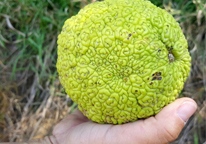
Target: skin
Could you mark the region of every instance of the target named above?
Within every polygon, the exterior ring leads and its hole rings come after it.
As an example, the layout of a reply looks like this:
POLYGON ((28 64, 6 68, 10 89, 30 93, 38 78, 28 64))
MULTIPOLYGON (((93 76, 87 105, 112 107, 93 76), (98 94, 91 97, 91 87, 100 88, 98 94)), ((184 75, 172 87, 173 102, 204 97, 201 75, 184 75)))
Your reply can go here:
POLYGON ((87 144, 126 144, 124 143, 133 144, 165 144, 175 140, 179 135, 181 131, 185 125, 186 121, 193 115, 196 110, 197 106, 193 100, 189 98, 180 98, 163 108, 162 111, 155 116, 144 120, 139 120, 135 122, 121 125, 102 124, 98 124, 93 122, 89 120, 78 110, 72 114, 68 116, 55 126, 53 131, 53 135, 36 141, 31 141, 27 143, 31 144, 39 143, 46 144, 82 144, 80 143, 87 144))

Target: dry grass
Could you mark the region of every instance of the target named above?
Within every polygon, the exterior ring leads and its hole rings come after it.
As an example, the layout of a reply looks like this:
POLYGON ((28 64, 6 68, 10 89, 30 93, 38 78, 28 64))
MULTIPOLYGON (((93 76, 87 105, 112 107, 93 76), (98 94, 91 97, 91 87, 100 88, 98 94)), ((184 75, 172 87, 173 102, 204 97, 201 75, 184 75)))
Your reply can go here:
MULTIPOLYGON (((172 143, 185 144, 193 144, 204 143, 206 140, 206 122, 205 124, 206 116, 206 4, 203 4, 202 1, 193 1, 193 2, 196 6, 196 12, 191 13, 187 15, 186 16, 187 19, 180 23, 182 27, 188 41, 189 48, 192 59, 192 65, 190 75, 185 84, 185 86, 181 96, 184 96, 189 97, 193 99, 197 102, 198 106, 198 108, 196 112, 192 118, 187 122, 187 124, 179 137, 179 139, 172 143)), ((184 16, 180 16, 175 18, 179 21, 180 19, 186 17, 184 16)))
MULTIPOLYGON (((55 66, 56 62, 56 39, 65 19, 77 13, 79 9, 94 1, 80 0, 65 1, 63 0, 43 0, 37 3, 29 0, 2 0, 0 3, 0 141, 20 142, 43 137, 50 134, 54 125, 67 115, 73 111, 76 106, 65 93, 60 84, 57 75, 55 66)), ((173 143, 184 144, 198 144, 206 141, 206 78, 206 4, 202 1, 194 0, 168 1, 162 4, 162 1, 151 1, 161 6, 174 15, 175 19, 179 21, 188 41, 190 51, 192 58, 192 69, 189 77, 181 94, 181 97, 186 96, 194 99, 198 104, 198 109, 194 116, 188 121, 187 125, 182 132, 179 138, 173 143)))

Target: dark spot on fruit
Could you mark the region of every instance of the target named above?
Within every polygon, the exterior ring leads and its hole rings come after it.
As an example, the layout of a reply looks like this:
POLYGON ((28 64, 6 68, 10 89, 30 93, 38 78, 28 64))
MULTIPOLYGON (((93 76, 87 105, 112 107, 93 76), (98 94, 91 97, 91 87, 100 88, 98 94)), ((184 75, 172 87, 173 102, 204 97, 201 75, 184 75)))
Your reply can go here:
POLYGON ((162 50, 160 49, 157 51, 160 52, 162 50))
POLYGON ((149 84, 152 85, 154 83, 152 82, 149 84))
POLYGON ((142 85, 139 86, 142 87, 142 85))
POLYGON ((149 79, 150 78, 146 79, 149 80, 149 79))
POLYGON ((158 77, 158 80, 161 80, 162 78, 163 77, 158 77))
POLYGON ((131 37, 131 34, 129 34, 129 37, 131 37))
POLYGON ((153 77, 152 81, 153 80, 156 80, 157 78, 158 77, 153 77))
POLYGON ((138 92, 138 90, 135 90, 135 92, 138 92))
POLYGON ((67 48, 64 49, 67 50, 67 48))
POLYGON ((160 72, 156 74, 158 75, 156 76, 161 76, 161 72, 160 72))

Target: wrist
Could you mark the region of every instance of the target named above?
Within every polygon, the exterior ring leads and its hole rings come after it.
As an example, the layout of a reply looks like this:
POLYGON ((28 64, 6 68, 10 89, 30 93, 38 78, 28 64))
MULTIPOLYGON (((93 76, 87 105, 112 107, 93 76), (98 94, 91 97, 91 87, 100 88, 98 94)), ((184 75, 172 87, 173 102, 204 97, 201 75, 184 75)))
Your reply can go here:
POLYGON ((27 144, 58 144, 58 143, 55 137, 53 136, 48 136, 44 137, 44 138, 30 141, 29 140, 27 144))

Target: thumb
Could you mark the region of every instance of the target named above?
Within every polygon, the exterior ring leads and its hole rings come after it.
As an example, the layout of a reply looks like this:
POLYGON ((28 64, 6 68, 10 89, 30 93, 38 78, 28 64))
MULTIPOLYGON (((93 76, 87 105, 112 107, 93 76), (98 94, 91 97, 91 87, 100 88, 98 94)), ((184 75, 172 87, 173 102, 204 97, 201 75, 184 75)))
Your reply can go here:
MULTIPOLYGON (((158 129, 157 135, 158 133, 158 139, 162 141, 163 143, 167 143, 175 140, 179 135, 185 124, 189 118, 193 115, 197 108, 197 105, 195 101, 189 98, 182 98, 178 99, 174 102, 170 104, 161 110, 161 112, 155 116, 156 121, 155 124, 156 129, 158 129)), ((145 121, 147 121, 151 120, 149 119, 145 121)), ((144 122, 146 123, 148 122, 144 122)))

